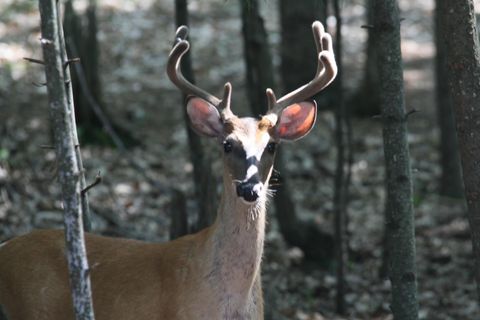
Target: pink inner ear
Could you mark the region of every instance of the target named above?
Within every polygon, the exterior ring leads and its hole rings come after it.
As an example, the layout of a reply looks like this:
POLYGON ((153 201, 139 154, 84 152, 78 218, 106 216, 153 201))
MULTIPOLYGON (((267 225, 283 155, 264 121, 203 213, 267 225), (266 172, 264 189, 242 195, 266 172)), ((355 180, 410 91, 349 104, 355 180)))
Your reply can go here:
POLYGON ((187 114, 188 114, 193 127, 195 131, 199 133, 210 137, 214 137, 220 135, 222 131, 222 125, 220 115, 217 109, 212 105, 208 102, 200 98, 194 97, 188 100, 187 105, 187 114))
POLYGON ((316 102, 302 102, 300 103, 296 103, 289 106, 282 111, 279 122, 277 126, 277 134, 280 139, 291 140, 295 140, 300 138, 307 134, 312 128, 316 119, 316 102))

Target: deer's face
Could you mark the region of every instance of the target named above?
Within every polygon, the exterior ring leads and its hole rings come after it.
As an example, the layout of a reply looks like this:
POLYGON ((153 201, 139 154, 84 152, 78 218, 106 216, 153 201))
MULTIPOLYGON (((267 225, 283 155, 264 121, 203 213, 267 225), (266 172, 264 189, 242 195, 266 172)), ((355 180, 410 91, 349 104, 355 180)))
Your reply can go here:
POLYGON ((185 79, 181 72, 181 59, 189 49, 190 44, 187 40, 188 30, 187 26, 182 26, 177 29, 174 45, 170 53, 167 66, 167 73, 171 81, 185 93, 191 95, 187 105, 187 112, 193 127, 200 134, 211 137, 215 137, 222 142, 224 150, 224 176, 234 184, 237 196, 248 202, 253 203, 258 199, 266 196, 267 186, 272 169, 276 143, 282 140, 296 140, 308 133, 313 126, 316 118, 316 102, 305 101, 320 91, 333 81, 337 72, 331 36, 325 32, 324 27, 318 20, 312 24, 313 35, 317 51, 318 62, 316 74, 312 81, 289 93, 277 100, 273 90, 267 88, 266 93, 268 104, 268 113, 259 120, 252 118, 240 118, 235 116, 230 109, 231 95, 231 84, 226 82, 224 89, 223 100, 203 90, 185 79), (221 109, 221 115, 217 109, 221 109))
POLYGON ((314 102, 305 102, 293 104, 284 109, 279 118, 273 114, 268 114, 259 119, 247 117, 240 118, 230 113, 228 116, 220 115, 216 108, 203 99, 194 97, 187 102, 187 111, 194 129, 203 135, 217 138, 223 147, 224 175, 225 183, 233 185, 237 196, 248 203, 252 203, 267 195, 268 183, 272 171, 277 144, 282 140, 295 140, 307 134, 313 126, 316 118, 316 106, 314 102))
POLYGON ((270 120, 265 117, 260 120, 252 118, 241 118, 233 117, 225 121, 224 126, 224 138, 222 139, 225 175, 230 178, 235 187, 237 196, 242 198, 245 202, 254 202, 260 197, 265 195, 273 165, 276 146, 277 142, 271 134, 274 126, 270 120))

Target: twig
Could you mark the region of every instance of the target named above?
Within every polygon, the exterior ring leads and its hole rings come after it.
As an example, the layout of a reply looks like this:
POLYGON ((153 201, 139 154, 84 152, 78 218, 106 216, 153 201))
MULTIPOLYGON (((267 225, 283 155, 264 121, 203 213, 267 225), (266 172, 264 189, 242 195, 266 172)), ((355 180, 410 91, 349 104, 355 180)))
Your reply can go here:
POLYGON ((27 57, 23 57, 23 59, 29 62, 35 63, 38 64, 45 65, 45 62, 41 60, 27 57))
POLYGON ((40 148, 43 149, 55 149, 55 147, 51 145, 40 145, 40 148))
MULTIPOLYGON (((107 116, 93 96, 89 88, 82 65, 80 64, 74 64, 75 72, 76 70, 79 85, 82 93, 86 99, 87 102, 101 122, 105 131, 111 138, 116 148, 124 155, 125 155, 130 165, 144 176, 148 182, 157 188, 161 188, 163 186, 157 181, 148 175, 146 170, 136 163, 129 154, 125 145, 110 122, 107 116)), ((74 56, 79 54, 75 45, 72 41, 67 41, 67 45, 74 56)))
POLYGON ((88 192, 89 190, 102 182, 102 179, 101 172, 99 171, 96 176, 94 182, 89 185, 81 191, 81 194, 82 196, 88 192))
POLYGON ((361 25, 361 28, 368 29, 374 29, 374 25, 361 25))
POLYGON ((420 112, 414 108, 412 109, 407 112, 406 111, 405 118, 406 119, 411 115, 415 113, 420 112))
POLYGON ((71 58, 73 59, 68 59, 64 64, 64 68, 67 68, 71 63, 75 63, 80 62, 80 58, 71 58))
MULTIPOLYGON (((108 118, 104 112, 91 93, 86 79, 84 71, 81 64, 75 64, 74 66, 80 86, 81 91, 97 117, 98 117, 107 133, 112 139, 113 142, 117 148, 123 151, 126 151, 126 148, 123 142, 115 131, 108 118)), ((77 49, 74 43, 68 39, 67 44, 73 55, 78 55, 77 49)))

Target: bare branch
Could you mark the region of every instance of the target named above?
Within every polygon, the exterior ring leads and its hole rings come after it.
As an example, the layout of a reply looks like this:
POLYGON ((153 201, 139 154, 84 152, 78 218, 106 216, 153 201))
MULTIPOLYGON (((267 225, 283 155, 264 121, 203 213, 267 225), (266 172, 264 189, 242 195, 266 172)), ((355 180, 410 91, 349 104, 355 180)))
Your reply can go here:
POLYGON ((27 57, 23 57, 23 59, 29 62, 33 62, 32 63, 44 65, 46 63, 42 60, 27 57))
POLYGON ((99 171, 96 176, 94 182, 89 185, 81 191, 82 196, 88 192, 89 190, 102 182, 102 179, 101 172, 99 171))

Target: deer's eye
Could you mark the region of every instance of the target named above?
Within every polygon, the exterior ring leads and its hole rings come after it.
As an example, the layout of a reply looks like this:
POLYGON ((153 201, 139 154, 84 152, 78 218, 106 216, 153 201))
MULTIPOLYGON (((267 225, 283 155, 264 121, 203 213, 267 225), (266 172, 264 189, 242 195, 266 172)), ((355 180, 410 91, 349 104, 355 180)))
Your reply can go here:
POLYGON ((223 144, 224 152, 226 153, 230 153, 232 151, 233 147, 231 142, 229 141, 224 141, 223 144))
POLYGON ((276 148, 276 143, 272 142, 271 142, 267 144, 266 150, 271 154, 273 154, 275 152, 276 148))

